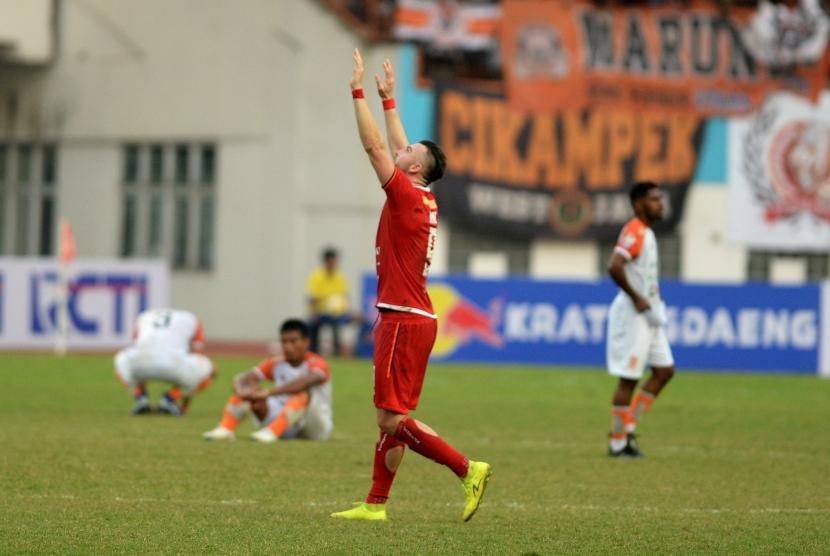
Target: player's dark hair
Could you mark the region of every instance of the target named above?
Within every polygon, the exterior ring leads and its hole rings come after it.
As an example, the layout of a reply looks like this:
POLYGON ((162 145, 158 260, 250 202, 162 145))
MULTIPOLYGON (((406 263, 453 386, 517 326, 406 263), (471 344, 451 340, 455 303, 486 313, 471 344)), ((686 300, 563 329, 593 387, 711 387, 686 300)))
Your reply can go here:
POLYGON ((333 247, 328 247, 323 250, 322 257, 324 261, 325 261, 331 258, 337 258, 339 255, 338 250, 333 247))
POLYGON ((427 185, 438 180, 443 176, 446 166, 446 156, 440 147, 434 142, 427 140, 418 141, 428 149, 424 175, 427 185))
POLYGON ((299 319, 288 319, 283 322, 280 328, 280 334, 283 334, 287 332, 298 331, 303 338, 309 338, 309 329, 307 324, 303 321, 299 319))
POLYGON ((646 197, 651 190, 659 187, 656 183, 649 181, 643 181, 634 183, 629 191, 630 202, 633 207, 637 200, 646 197))

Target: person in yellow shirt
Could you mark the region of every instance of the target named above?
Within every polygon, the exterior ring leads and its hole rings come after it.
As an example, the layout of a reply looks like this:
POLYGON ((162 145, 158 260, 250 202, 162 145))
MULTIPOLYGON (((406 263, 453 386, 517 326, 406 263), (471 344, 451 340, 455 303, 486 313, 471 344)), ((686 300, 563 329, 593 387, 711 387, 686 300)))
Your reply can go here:
POLYGON ((334 354, 341 355, 340 328, 350 321, 348 293, 349 289, 345 275, 338 269, 339 259, 339 253, 333 248, 326 248, 323 253, 323 265, 312 272, 307 281, 307 291, 310 308, 309 328, 310 332, 310 348, 312 352, 319 353, 319 338, 321 329, 329 325, 332 331, 334 354))

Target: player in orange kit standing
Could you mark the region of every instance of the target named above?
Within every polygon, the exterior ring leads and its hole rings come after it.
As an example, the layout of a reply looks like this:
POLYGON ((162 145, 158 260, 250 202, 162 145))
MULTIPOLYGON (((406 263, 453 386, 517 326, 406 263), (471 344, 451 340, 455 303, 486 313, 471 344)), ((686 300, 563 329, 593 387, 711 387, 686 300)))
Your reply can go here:
POLYGON ((609 374, 619 379, 612 403, 612 422, 608 452, 611 457, 643 457, 635 438, 636 425, 674 374, 674 360, 665 329, 666 311, 659 287, 659 269, 657 240, 651 227, 664 217, 663 195, 654 182, 640 182, 633 185, 630 191, 630 199, 635 215, 622 230, 609 263, 609 274, 620 289, 609 310, 607 342, 607 362, 609 374), (634 397, 634 391, 646 367, 651 367, 652 375, 634 397))
POLYGON ((406 447, 447 467, 462 480, 465 496, 464 521, 469 520, 477 510, 491 474, 491 467, 488 463, 471 461, 442 439, 433 429, 409 416, 409 412, 417 407, 428 361, 437 334, 437 319, 425 286, 437 235, 437 204, 429 185, 442 177, 447 162, 439 146, 429 140, 409 144, 395 106, 393 95, 394 77, 391 61, 384 61, 385 79, 376 76, 377 89, 383 101, 387 134, 393 158, 364 98, 362 83, 364 69, 360 52, 355 48, 353 73, 350 85, 360 139, 386 195, 376 236, 377 305, 381 318, 375 332, 374 359, 374 399, 380 436, 375 448, 372 486, 365 501, 352 509, 331 514, 336 518, 368 520, 386 520, 386 500, 406 447))

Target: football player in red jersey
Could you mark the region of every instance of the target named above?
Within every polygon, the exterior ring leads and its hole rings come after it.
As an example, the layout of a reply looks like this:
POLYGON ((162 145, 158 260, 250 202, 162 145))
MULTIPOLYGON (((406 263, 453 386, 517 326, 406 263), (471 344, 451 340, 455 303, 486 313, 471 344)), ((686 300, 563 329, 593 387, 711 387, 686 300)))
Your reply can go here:
POLYGON ((374 76, 383 104, 389 147, 367 106, 362 86, 364 70, 360 52, 355 48, 353 75, 350 83, 360 139, 386 195, 376 236, 376 268, 378 279, 377 306, 381 317, 374 336, 374 401, 380 435, 374 455, 373 482, 366 500, 352 509, 332 514, 336 518, 371 520, 385 520, 388 494, 406 446, 418 453, 448 467, 462 480, 465 494, 464 522, 469 520, 477 510, 491 473, 490 464, 471 461, 443 440, 433 429, 409 416, 409 411, 417 408, 429 356, 436 338, 437 320, 425 286, 437 235, 437 204, 429 185, 442 177, 446 163, 445 155, 435 143, 428 141, 409 144, 395 106, 393 69, 389 59, 384 62, 385 77, 374 76))

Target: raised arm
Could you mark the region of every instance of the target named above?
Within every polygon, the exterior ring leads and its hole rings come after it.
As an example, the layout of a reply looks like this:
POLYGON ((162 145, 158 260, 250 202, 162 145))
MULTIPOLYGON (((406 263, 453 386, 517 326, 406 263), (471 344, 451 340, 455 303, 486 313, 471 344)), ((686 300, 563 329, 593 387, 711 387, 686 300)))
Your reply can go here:
POLYGON ((358 49, 353 52, 354 64, 353 73, 350 84, 352 90, 353 102, 360 140, 365 150, 381 184, 385 184, 392 177, 395 167, 382 135, 369 109, 363 93, 362 81, 364 72, 363 61, 358 49))
POLYGON ((384 117, 387 136, 393 154, 409 145, 404 129, 397 110, 394 98, 394 71, 390 60, 386 59, 383 64, 385 77, 382 80, 380 76, 375 75, 378 92, 384 104, 384 117))

